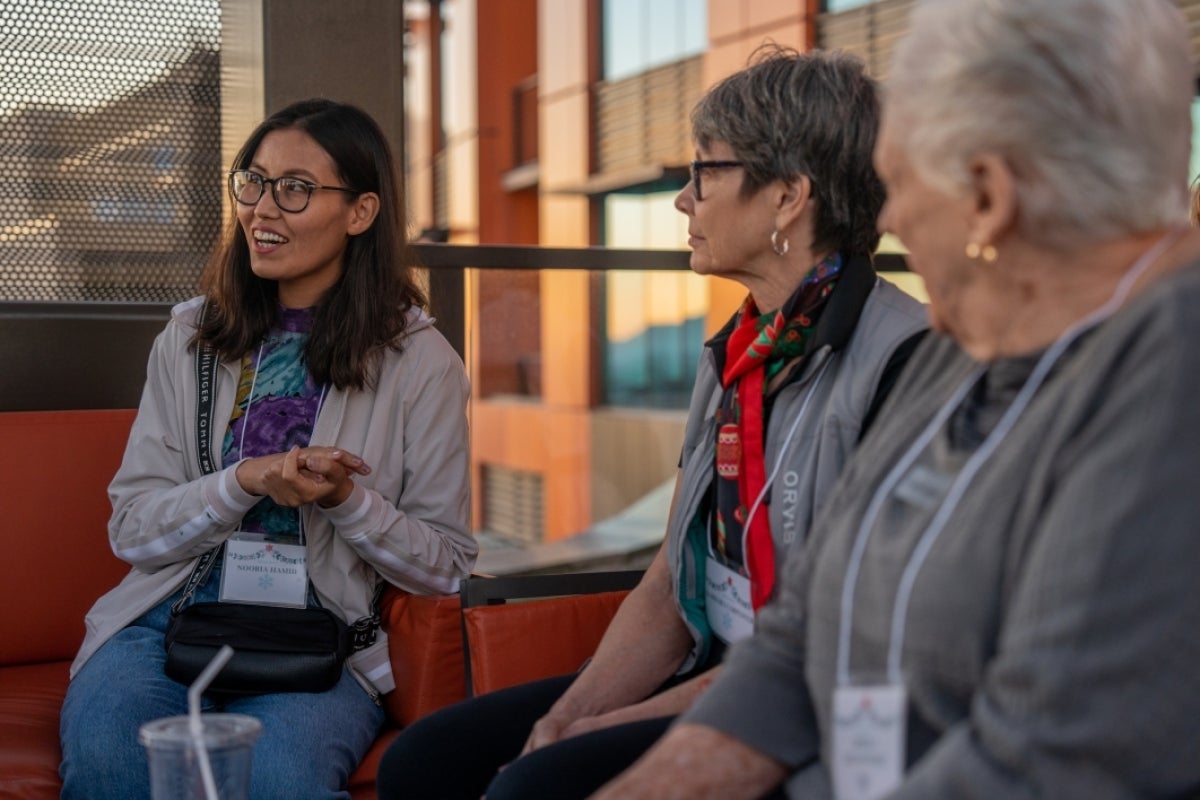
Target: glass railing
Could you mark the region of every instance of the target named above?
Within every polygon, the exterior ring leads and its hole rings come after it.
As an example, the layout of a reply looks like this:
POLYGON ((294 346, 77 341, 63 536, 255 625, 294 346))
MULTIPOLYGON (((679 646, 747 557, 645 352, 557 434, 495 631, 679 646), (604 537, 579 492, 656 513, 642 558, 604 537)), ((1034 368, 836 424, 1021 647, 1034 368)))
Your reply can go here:
MULTIPOLYGON (((697 297, 687 251, 523 246, 415 244, 413 252, 426 271, 438 327, 464 359, 472 385, 469 418, 472 440, 473 522, 483 547, 479 570, 496 574, 643 566, 661 541, 679 455, 686 404, 701 343, 727 319, 745 294, 738 283, 704 278, 697 297)), ((168 317, 167 302, 0 302, 0 410, 134 407, 137 403, 150 342, 168 317)), ((904 270, 902 257, 891 252, 877 257, 880 270, 904 270)))
MULTIPOLYGON (((459 287, 460 297, 433 296, 434 315, 441 307, 457 320, 441 329, 464 357, 471 380, 473 520, 483 547, 479 569, 493 574, 645 566, 662 539, 677 466, 687 403, 702 341, 726 320, 744 296, 742 287, 720 279, 704 279, 701 298, 681 281, 689 277, 689 251, 418 244, 415 249, 434 286, 459 287), (688 298, 673 297, 672 285, 688 298)), ((909 280, 899 253, 880 254, 877 266, 909 280)))

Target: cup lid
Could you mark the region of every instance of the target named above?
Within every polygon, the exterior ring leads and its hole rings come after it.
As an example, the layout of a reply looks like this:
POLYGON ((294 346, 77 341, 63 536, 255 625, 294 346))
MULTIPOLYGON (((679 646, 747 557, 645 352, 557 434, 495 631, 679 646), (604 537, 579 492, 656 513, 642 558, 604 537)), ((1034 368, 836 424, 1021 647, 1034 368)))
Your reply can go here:
MULTIPOLYGON (((206 713, 201 715, 203 741, 206 749, 214 749, 252 744, 261 732, 262 726, 259 720, 249 715, 225 713, 206 713)), ((194 745, 190 725, 190 719, 186 714, 153 720, 140 726, 138 736, 139 742, 148 748, 163 747, 167 748, 190 747, 194 745)))

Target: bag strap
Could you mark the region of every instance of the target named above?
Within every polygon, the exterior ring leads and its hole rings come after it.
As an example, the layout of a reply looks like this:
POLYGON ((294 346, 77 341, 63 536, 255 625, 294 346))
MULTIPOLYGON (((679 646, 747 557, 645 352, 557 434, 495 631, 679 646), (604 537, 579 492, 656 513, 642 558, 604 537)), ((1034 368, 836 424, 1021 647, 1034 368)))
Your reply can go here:
MULTIPOLYGON (((213 426, 213 395, 215 386, 218 360, 216 353, 207 343, 197 341, 194 360, 196 381, 196 438, 197 456, 202 475, 216 472, 212 457, 211 446, 213 426)), ((385 581, 380 580, 376 586, 368 614, 354 622, 350 627, 350 645, 353 652, 373 645, 381 622, 379 606, 385 581)), ((172 606, 172 615, 179 614, 211 571, 220 546, 203 553, 193 568, 186 584, 183 595, 172 606)), ((200 312, 199 322, 201 325, 209 309, 207 300, 200 312)))
POLYGON ((381 579, 377 583, 371 602, 369 614, 357 620, 350 626, 351 648, 352 653, 375 644, 377 632, 381 624, 380 610, 380 601, 385 585, 385 581, 381 579))
MULTIPOLYGON (((196 383, 196 408, 195 433, 198 463, 202 474, 207 475, 216 471, 211 452, 211 442, 213 426, 213 397, 218 359, 212 348, 206 343, 197 340, 194 361, 196 383)), ((192 569, 183 594, 172 606, 172 616, 179 614, 188 603, 198 587, 209 574, 220 546, 203 554, 192 569)), ((207 300, 200 312, 198 324, 202 324, 209 308, 207 300)))
POLYGON ((218 547, 204 553, 193 568, 185 587, 184 593, 171 607, 172 616, 178 615, 190 601, 198 587, 208 575, 214 562, 218 547))
MULTIPOLYGON (((216 472, 211 453, 211 440, 213 425, 213 394, 218 360, 214 351, 207 343, 197 342, 195 354, 196 386, 197 398, 196 431, 197 455, 202 474, 210 474, 216 472)), ((202 310, 200 320, 203 321, 204 313, 202 310)))

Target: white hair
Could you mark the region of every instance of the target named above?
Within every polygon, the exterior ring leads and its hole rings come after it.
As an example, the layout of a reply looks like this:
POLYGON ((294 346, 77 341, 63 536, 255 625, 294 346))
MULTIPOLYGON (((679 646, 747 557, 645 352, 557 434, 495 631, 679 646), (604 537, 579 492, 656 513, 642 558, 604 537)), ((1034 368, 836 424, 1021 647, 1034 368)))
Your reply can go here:
POLYGON ((1017 176, 1020 234, 1051 247, 1067 247, 1084 239, 1113 237, 1186 222, 1188 209, 1188 163, 1191 140, 1190 106, 1195 86, 1186 22, 1170 0, 917 0, 908 36, 898 44, 886 85, 885 112, 897 142, 926 180, 950 192, 967 188, 969 159, 990 152, 1003 157, 1017 176))

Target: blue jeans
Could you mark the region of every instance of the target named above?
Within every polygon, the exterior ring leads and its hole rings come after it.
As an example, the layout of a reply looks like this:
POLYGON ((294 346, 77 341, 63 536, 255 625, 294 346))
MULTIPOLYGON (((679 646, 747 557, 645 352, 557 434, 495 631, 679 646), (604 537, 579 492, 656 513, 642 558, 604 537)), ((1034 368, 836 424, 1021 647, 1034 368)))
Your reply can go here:
MULTIPOLYGON (((136 737, 139 727, 150 720, 187 713, 187 687, 165 676, 163 638, 177 593, 143 615, 106 642, 84 665, 69 684, 61 715, 63 800, 136 800, 150 797, 148 760, 136 737)), ((264 728, 254 747, 250 796, 256 800, 272 798, 349 798, 345 783, 379 733, 385 714, 346 669, 336 687, 322 693, 285 693, 232 698, 203 696, 202 710, 247 714, 260 720, 264 728)), ((215 570, 195 594, 195 601, 217 600, 220 570, 215 570)))

